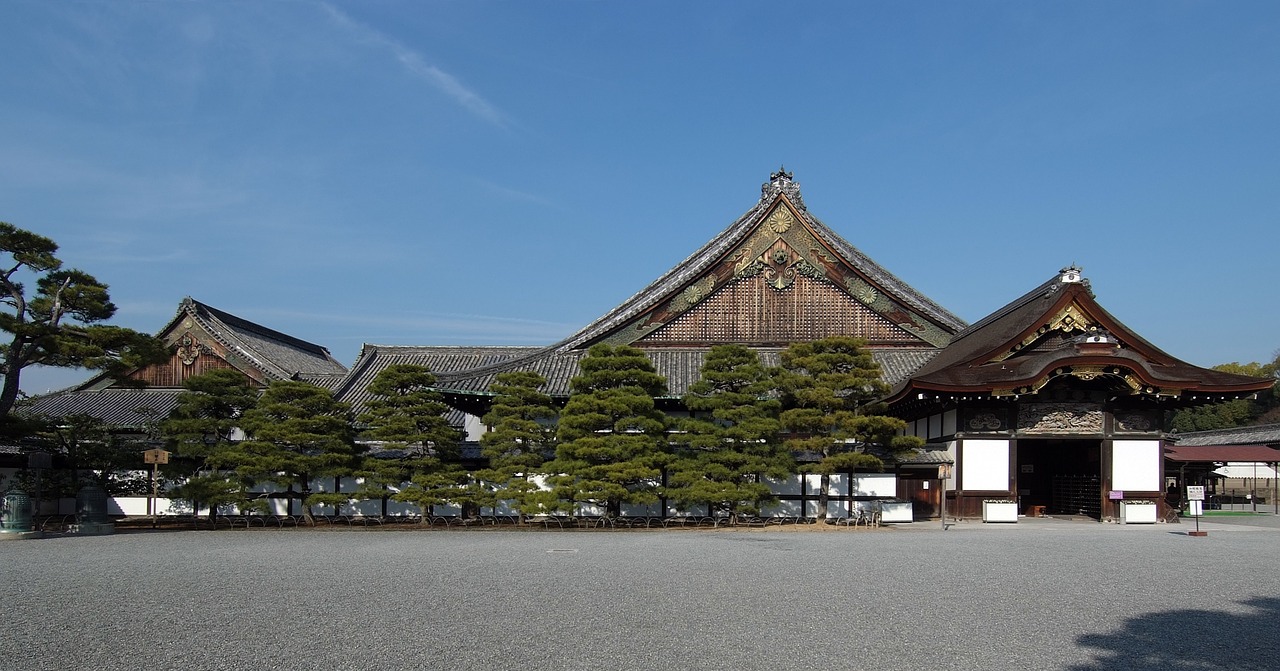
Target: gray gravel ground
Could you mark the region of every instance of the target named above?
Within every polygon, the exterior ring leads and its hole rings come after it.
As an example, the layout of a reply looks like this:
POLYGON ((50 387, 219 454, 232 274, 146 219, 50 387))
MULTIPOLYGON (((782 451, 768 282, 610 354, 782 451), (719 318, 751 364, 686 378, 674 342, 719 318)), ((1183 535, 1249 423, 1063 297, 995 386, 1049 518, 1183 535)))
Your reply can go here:
POLYGON ((0 610, 0 669, 679 669, 1127 669, 1280 669, 1280 583, 1275 564, 1280 545, 1280 528, 1206 522, 1209 538, 1187 538, 1190 525, 1131 526, 1029 519, 1007 527, 968 522, 942 533, 935 524, 876 531, 791 530, 590 532, 309 530, 140 533, 0 542, 4 594, 0 610))

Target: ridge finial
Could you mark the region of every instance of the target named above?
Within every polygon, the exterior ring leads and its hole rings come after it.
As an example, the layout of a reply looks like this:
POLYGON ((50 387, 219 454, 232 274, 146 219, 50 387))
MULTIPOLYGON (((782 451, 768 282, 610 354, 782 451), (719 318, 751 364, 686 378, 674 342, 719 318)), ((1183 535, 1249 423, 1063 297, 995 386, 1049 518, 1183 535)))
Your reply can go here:
POLYGON ((795 207, 801 210, 806 209, 800 194, 799 184, 793 180, 793 173, 785 170, 785 166, 780 166, 779 170, 770 174, 770 181, 763 185, 761 200, 763 204, 773 200, 778 194, 784 194, 795 207))

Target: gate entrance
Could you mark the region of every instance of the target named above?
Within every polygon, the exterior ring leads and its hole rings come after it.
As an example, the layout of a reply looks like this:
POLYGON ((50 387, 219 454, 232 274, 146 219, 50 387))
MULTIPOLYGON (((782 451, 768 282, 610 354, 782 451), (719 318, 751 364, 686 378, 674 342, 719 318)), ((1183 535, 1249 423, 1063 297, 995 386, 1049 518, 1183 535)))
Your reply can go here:
POLYGON ((1042 506, 1045 513, 1060 515, 1085 515, 1097 519, 1101 519, 1101 441, 1070 439, 1021 439, 1017 441, 1017 461, 1016 480, 1021 513, 1028 514, 1033 506, 1042 506))

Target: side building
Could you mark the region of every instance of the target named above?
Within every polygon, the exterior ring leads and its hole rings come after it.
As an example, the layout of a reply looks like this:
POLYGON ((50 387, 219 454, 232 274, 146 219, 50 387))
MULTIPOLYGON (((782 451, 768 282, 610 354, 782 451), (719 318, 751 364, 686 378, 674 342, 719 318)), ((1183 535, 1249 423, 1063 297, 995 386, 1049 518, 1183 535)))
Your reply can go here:
POLYGON ((946 509, 959 516, 1008 519, 1008 515, 1078 515, 1103 520, 1151 519, 1166 513, 1164 468, 1170 413, 1180 408, 1251 396, 1270 387, 1273 382, 1196 367, 1166 354, 1104 310, 1078 268, 1066 268, 1048 281, 961 332, 943 352, 899 383, 888 400, 894 414, 911 423, 911 431, 950 455, 956 466, 945 481, 946 509))
POLYGON ((323 347, 280 332, 188 298, 181 301, 175 316, 155 334, 173 349, 169 360, 133 371, 120 380, 103 373, 69 389, 35 398, 25 407, 28 412, 57 417, 82 414, 98 418, 122 430, 145 432, 151 422, 164 417, 173 409, 187 379, 213 369, 228 368, 242 372, 254 387, 263 388, 273 380, 304 380, 332 390, 348 377, 348 370, 323 347))

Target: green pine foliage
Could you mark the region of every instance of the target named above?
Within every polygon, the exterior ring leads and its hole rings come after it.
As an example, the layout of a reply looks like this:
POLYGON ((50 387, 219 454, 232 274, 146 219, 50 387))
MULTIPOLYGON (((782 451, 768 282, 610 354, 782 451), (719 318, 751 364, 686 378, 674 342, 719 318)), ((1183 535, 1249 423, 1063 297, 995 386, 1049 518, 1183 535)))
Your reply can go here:
POLYGON ((762 477, 782 478, 794 472, 794 459, 779 439, 781 402, 771 397, 772 377, 753 350, 740 345, 719 345, 709 351, 703 366, 700 380, 691 387, 684 400, 693 417, 681 421, 673 440, 678 446, 675 458, 668 468, 666 498, 681 508, 706 507, 712 515, 724 515, 736 519, 739 514, 759 514, 761 504, 775 500, 762 477))
POLYGON ((235 470, 239 453, 238 429, 245 413, 257 405, 259 393, 251 385, 247 377, 234 369, 215 369, 186 380, 183 385, 185 390, 178 398, 177 405, 159 427, 173 455, 165 469, 166 477, 182 482, 168 491, 170 498, 189 501, 194 509, 208 505, 212 517, 224 506, 234 506, 243 511, 263 508, 263 502, 248 492, 257 482, 253 477, 235 470))
POLYGON ((34 425, 36 444, 49 453, 59 456, 66 468, 50 470, 42 484, 43 494, 51 496, 75 496, 82 486, 92 483, 100 486, 111 495, 141 495, 150 493, 150 467, 144 468, 142 452, 149 447, 144 438, 114 431, 103 419, 83 414, 52 418, 39 417, 34 425))
POLYGON ((527 515, 548 513, 556 509, 555 494, 540 486, 536 479, 544 464, 555 451, 558 409, 551 397, 539 391, 546 381, 540 374, 528 371, 498 373, 491 389, 496 395, 489 411, 482 420, 491 429, 480 438, 482 453, 489 463, 489 467, 477 473, 476 477, 497 487, 495 499, 509 502, 522 520, 527 515))
POLYGON ((230 458, 230 464, 240 476, 258 481, 272 482, 282 487, 297 485, 301 490, 301 502, 307 517, 311 517, 314 505, 341 506, 355 499, 354 493, 311 491, 310 484, 316 478, 340 478, 352 474, 358 466, 362 451, 355 441, 348 405, 335 400, 328 390, 306 382, 296 381, 274 381, 266 388, 255 407, 245 412, 241 425, 249 437, 230 458))
POLYGON ((898 435, 906 426, 902 420, 881 415, 883 408, 875 402, 887 394, 888 386, 882 381, 880 368, 860 338, 834 337, 803 343, 794 343, 780 354, 781 364, 775 375, 775 383, 780 391, 784 409, 779 418, 789 434, 785 442, 790 449, 811 462, 805 469, 821 474, 818 517, 825 517, 828 500, 829 476, 833 473, 883 469, 883 460, 865 450, 871 446, 879 446, 890 451, 902 451, 922 446, 923 441, 915 437, 898 435))
POLYGON ((48 238, 0 221, 0 253, 9 257, 0 267, 0 329, 6 335, 0 341, 0 373, 4 378, 0 388, 0 422, 6 423, 19 395, 21 372, 29 366, 80 367, 118 372, 166 358, 168 353, 164 343, 149 335, 103 323, 115 314, 116 306, 111 302, 107 286, 83 271, 63 268, 57 256, 58 245, 48 238))
POLYGON ((576 506, 587 503, 603 506, 607 515, 618 516, 624 503, 646 504, 658 501, 657 486, 666 457, 667 416, 656 407, 654 398, 666 394, 666 382, 643 352, 635 347, 599 344, 592 347, 580 363, 581 374, 571 381, 571 395, 561 414, 558 428, 556 458, 546 466, 558 499, 576 506))
POLYGON ((389 488, 398 489, 390 498, 420 506, 425 522, 435 506, 458 502, 469 497, 467 490, 471 479, 459 464, 461 433, 448 424, 446 414, 449 408, 434 389, 436 378, 427 367, 409 364, 394 364, 380 371, 368 388, 373 396, 358 420, 364 428, 362 437, 382 444, 363 460, 360 468, 366 484, 366 492, 375 496, 386 496, 389 488))

